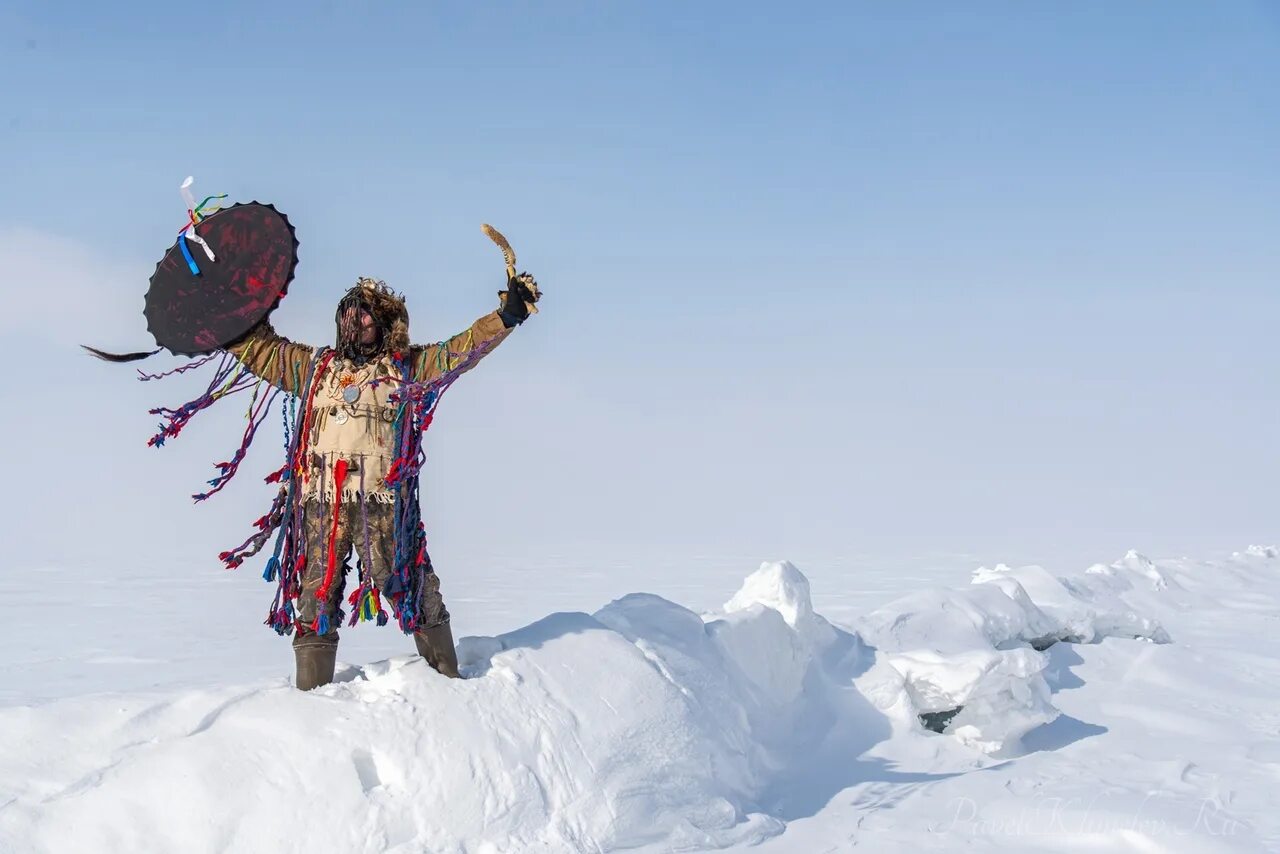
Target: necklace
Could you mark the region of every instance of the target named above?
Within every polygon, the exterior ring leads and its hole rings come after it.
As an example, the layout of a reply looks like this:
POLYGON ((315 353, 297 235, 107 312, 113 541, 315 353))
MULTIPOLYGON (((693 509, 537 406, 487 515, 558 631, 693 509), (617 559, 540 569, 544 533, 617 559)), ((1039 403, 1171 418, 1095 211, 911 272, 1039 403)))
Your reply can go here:
POLYGON ((372 365, 367 365, 356 371, 347 368, 336 373, 331 383, 331 390, 339 391, 343 400, 348 404, 353 404, 359 400, 362 386, 367 382, 372 371, 372 365), (337 389, 333 389, 332 383, 336 380, 337 389))

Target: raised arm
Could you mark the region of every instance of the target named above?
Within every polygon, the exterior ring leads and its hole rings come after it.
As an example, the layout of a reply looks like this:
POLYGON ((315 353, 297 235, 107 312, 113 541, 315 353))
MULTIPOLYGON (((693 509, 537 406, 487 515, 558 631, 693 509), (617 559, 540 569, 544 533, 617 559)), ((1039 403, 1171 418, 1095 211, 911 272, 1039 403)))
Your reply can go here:
POLYGON ((466 372, 478 364, 479 360, 499 344, 536 309, 532 306, 540 295, 533 277, 525 273, 509 279, 507 292, 500 292, 501 305, 498 309, 478 319, 466 330, 438 343, 429 345, 415 345, 410 348, 410 382, 430 382, 451 371, 466 372))
POLYGON ((250 372, 289 393, 300 395, 314 352, 313 347, 292 342, 276 333, 270 322, 264 319, 240 340, 225 349, 236 356, 250 372))

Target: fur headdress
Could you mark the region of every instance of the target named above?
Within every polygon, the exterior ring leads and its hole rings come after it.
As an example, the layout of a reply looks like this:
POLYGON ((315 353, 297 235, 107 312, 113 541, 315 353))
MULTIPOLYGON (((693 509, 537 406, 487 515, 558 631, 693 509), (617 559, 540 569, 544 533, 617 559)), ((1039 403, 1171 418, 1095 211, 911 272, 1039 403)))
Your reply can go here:
POLYGON ((409 317, 404 297, 391 289, 384 281, 361 276, 355 286, 346 293, 340 301, 334 320, 340 324, 340 316, 344 307, 351 304, 360 304, 367 309, 382 332, 382 352, 407 352, 410 343, 409 330, 409 317))

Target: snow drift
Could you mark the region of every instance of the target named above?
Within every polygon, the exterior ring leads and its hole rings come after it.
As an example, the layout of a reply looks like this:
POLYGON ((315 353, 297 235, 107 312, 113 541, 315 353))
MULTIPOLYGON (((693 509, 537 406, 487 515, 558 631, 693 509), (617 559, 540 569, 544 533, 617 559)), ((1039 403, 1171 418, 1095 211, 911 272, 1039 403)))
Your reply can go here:
POLYGON ((1150 581, 1154 590, 1166 590, 1166 582, 1148 559, 1132 552, 1110 567, 1091 567, 1082 578, 1060 578, 1035 565, 1015 570, 1005 565, 975 570, 972 587, 961 590, 932 589, 902 597, 871 613, 858 624, 863 636, 877 648, 900 676, 911 707, 921 716, 938 716, 947 733, 984 752, 995 753, 1012 749, 1026 732, 1057 717, 1043 673, 1048 659, 1040 652, 1058 641, 1093 643, 1107 637, 1136 638, 1164 644, 1170 638, 1155 618, 1138 614, 1124 596, 1134 589, 1135 577, 1150 581))
POLYGON ((967 590, 922 590, 873 612, 851 631, 833 625, 813 610, 807 578, 788 562, 763 564, 719 612, 700 615, 657 596, 633 593, 593 613, 558 613, 499 637, 464 638, 458 647, 465 680, 447 680, 407 656, 341 672, 337 683, 304 695, 281 679, 271 684, 162 695, 99 695, 0 712, 0 849, 55 850, 597 851, 660 845, 664 850, 749 845, 780 833, 791 818, 815 814, 837 791, 887 773, 867 751, 895 734, 951 741, 923 730, 920 716, 948 712, 945 733, 982 752, 1015 753, 1022 735, 1057 716, 1044 678, 1045 648, 1057 641, 1091 642, 1110 635, 1168 641, 1157 621, 1135 609, 1134 595, 1159 595, 1170 583, 1132 554, 1110 568, 1061 579, 1039 568, 980 570, 967 590))

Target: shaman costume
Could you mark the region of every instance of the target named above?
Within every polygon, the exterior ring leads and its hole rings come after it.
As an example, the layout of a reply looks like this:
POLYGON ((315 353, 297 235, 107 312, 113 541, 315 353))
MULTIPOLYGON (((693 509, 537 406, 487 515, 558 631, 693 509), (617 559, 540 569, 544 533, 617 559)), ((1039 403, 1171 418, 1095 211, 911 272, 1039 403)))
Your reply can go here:
POLYGON ((338 347, 319 349, 287 341, 265 321, 228 349, 249 372, 299 400, 287 485, 279 509, 282 540, 267 569, 278 574, 279 588, 268 621, 281 632, 295 626, 294 643, 298 666, 298 688, 308 689, 332 679, 351 554, 357 569, 356 589, 345 600, 351 607, 351 624, 362 618, 386 623, 388 605, 403 631, 413 633, 420 653, 442 674, 458 675, 447 610, 426 547, 418 500, 421 439, 443 386, 473 367, 528 316, 537 286, 527 275, 511 279, 501 308, 477 320, 468 330, 440 343, 423 346, 409 343, 406 303, 382 283, 365 278, 342 299, 337 310, 338 347), (372 342, 359 343, 356 322, 362 314, 376 327, 372 342))
MULTIPOLYGON (((201 502, 220 491, 237 472, 256 433, 279 399, 285 435, 285 464, 264 479, 279 486, 269 512, 257 520, 251 537, 219 557, 231 569, 273 543, 262 577, 277 586, 265 623, 281 635, 293 634, 298 688, 310 689, 333 680, 339 623, 396 621, 434 669, 449 676, 458 676, 448 614, 429 555, 419 504, 419 472, 424 460, 421 441, 443 392, 534 312, 541 293, 529 274, 516 275, 514 252, 503 236, 486 224, 482 229, 504 253, 508 288, 500 293, 500 306, 448 340, 426 345, 411 344, 405 300, 378 280, 362 279, 341 299, 336 314, 336 347, 310 347, 276 335, 268 319, 286 293, 297 263, 297 238, 286 217, 271 206, 256 202, 211 208, 214 195, 196 205, 187 178, 181 188, 189 216, 151 278, 144 314, 158 347, 196 359, 159 375, 139 371, 142 381, 155 380, 215 363, 214 377, 202 395, 183 405, 150 410, 164 419, 149 444, 157 448, 178 435, 192 417, 223 398, 242 392, 249 395, 247 424, 239 447, 194 499, 201 502), (346 594, 353 562, 356 570, 352 593, 346 594)), ((86 347, 107 361, 128 362, 147 358, 160 350, 117 355, 86 347)))

